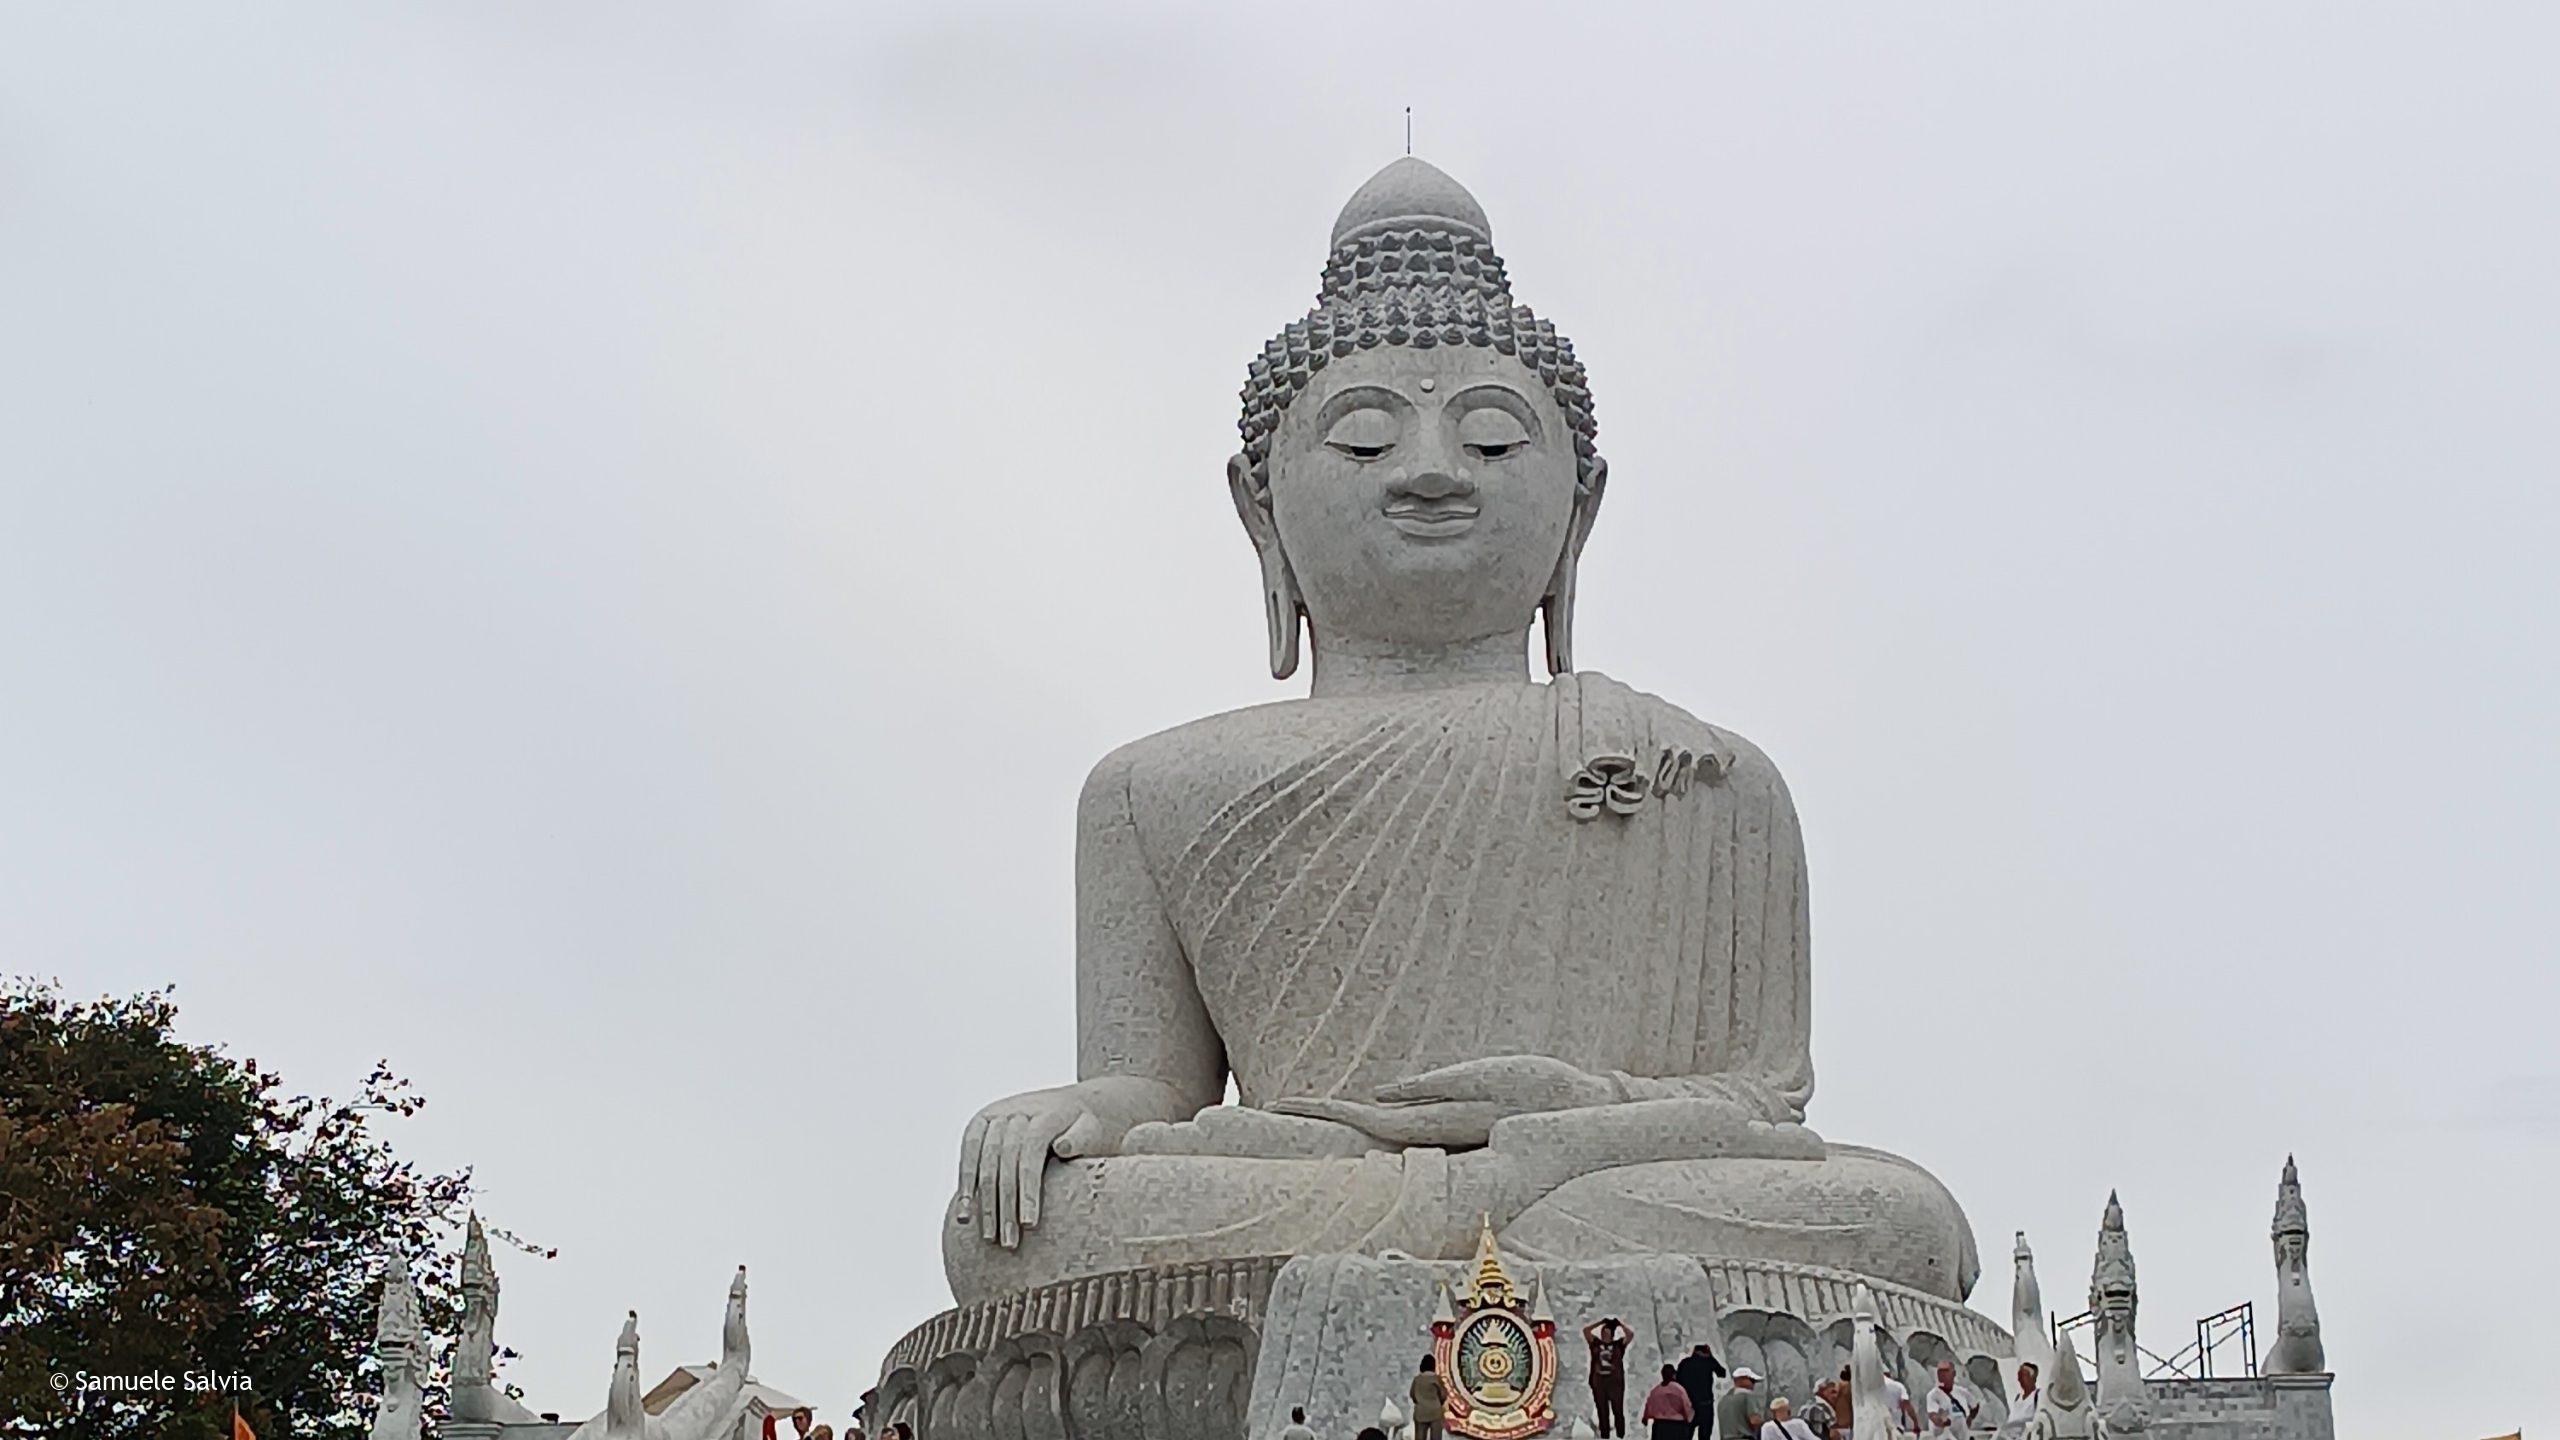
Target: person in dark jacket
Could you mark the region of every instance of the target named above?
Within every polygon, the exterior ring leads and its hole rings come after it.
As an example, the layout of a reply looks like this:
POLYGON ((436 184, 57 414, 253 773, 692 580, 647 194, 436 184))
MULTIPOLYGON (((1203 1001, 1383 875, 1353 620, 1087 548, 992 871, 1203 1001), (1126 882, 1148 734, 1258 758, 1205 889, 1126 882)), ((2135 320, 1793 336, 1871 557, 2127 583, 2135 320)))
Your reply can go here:
POLYGON ((1703 1436, 1706 1432, 1715 1404, 1715 1382, 1726 1373, 1725 1368, 1717 1359, 1709 1345, 1699 1342, 1690 1354, 1679 1361, 1676 1371, 1678 1382, 1688 1393, 1703 1436))
POLYGON ((1420 1360, 1419 1369, 1409 1388, 1413 1407, 1411 1416, 1413 1440, 1442 1440, 1447 1390, 1445 1384, 1436 1371, 1436 1356, 1426 1353, 1420 1360))

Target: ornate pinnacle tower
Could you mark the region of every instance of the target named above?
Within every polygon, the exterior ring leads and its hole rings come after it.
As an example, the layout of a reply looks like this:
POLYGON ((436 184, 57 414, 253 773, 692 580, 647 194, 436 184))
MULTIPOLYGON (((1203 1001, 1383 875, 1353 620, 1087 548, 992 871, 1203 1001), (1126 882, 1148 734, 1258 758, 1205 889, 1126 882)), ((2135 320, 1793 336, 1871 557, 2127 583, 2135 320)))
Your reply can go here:
POLYGON ((494 1333, 499 1301, 499 1281, 490 1259, 486 1235, 475 1211, 469 1215, 461 1267, 462 1317, 452 1368, 449 1408, 452 1419, 467 1422, 495 1421, 500 1418, 493 1402, 494 1333))
POLYGON ((451 1381, 446 1420, 437 1430, 444 1440, 478 1440, 498 1434, 501 1426, 535 1421, 533 1413, 497 1386, 495 1375, 495 1330, 499 1305, 500 1286, 483 1226, 474 1213, 469 1216, 461 1265, 462 1314, 451 1366, 451 1381))
POLYGON ((2110 1433, 2128 1433, 2148 1428, 2148 1392, 2141 1375, 2136 1337, 2137 1288, 2136 1271, 2119 1197, 2112 1190, 2101 1222, 2088 1307, 2093 1317, 2098 1369, 2098 1407, 2110 1433))
POLYGON ((405 1263, 395 1257, 384 1264, 383 1294, 378 1313, 376 1353, 380 1369, 382 1392, 368 1440, 418 1440, 423 1422, 423 1388, 429 1373, 428 1357, 425 1352, 418 1297, 405 1263))
POLYGON ((2307 1272, 2308 1218, 2293 1157, 2288 1156, 2280 1181, 2271 1234, 2278 1282, 2277 1339, 2264 1368, 2268 1374, 2318 1374, 2327 1371, 2320 1324, 2307 1272))

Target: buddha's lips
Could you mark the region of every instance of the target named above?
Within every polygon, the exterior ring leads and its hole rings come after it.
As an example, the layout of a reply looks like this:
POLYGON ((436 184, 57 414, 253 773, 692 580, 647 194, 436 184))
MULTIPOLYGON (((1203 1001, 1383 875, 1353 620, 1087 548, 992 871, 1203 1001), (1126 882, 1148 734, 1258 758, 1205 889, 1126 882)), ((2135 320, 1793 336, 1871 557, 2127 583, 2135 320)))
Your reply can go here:
POLYGON ((1416 500, 1407 498, 1390 503, 1383 509, 1386 518, 1399 529, 1418 538, 1447 538, 1462 534, 1473 525, 1481 509, 1473 503, 1457 500, 1416 500))

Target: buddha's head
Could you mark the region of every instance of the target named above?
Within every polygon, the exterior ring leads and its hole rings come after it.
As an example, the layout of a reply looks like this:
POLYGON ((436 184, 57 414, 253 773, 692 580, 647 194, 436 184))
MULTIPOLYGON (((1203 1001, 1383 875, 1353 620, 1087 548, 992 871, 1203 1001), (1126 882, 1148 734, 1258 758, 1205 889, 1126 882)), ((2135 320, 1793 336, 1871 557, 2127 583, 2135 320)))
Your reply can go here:
POLYGON ((1549 669, 1569 671, 1575 570, 1605 485, 1589 391, 1570 344, 1513 299, 1482 208, 1454 179, 1410 156, 1384 168, 1355 194, 1336 222, 1316 308, 1266 345, 1243 390, 1242 451, 1229 462, 1230 490, 1261 558, 1274 676, 1296 671, 1302 619, 1317 642, 1428 651, 1524 634, 1543 612, 1549 669))

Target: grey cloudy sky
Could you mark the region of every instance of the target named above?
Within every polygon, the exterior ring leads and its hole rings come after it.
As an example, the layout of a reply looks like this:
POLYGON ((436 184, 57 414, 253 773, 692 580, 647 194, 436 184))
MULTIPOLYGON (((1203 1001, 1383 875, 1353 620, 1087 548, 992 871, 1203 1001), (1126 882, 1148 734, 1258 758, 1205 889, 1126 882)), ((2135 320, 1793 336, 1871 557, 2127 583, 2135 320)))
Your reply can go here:
POLYGON ((759 1375, 842 1416, 890 1340, 946 1302, 934 1240, 961 1124, 982 1102, 1071 1073, 1070 818, 1084 768, 1119 741, 1267 697, 1255 573, 1222 485, 1243 361, 1310 300, 1334 209, 1402 138, 1476 190, 1524 299, 1567 331, 1592 369, 1613 486, 1585 564, 1579 657, 1757 739, 1792 777, 1815 870, 1817 1128, 1919 1158, 1966 1203, 1990 1264, 1976 1304, 2005 1320, 2008 1235, 2030 1231, 2056 1304, 2074 1309, 2106 1191, 2121 1186, 2142 1271, 2145 1343, 2174 1351, 2198 1315, 2273 1295, 2266 1226, 2284 1154, 2301 1155, 2342 1435, 2471 1437, 2560 1423, 2549 1378, 2560 1138, 2557 597, 2560 206, 2552 12, 2528 5, 2009 4, 1862 7, 878 6, 10 7, 0 45, 0 961, 98 993, 176 982, 188 1031, 340 1090, 387 1054, 433 1101, 397 1138, 428 1164, 476 1166, 492 1214, 561 1254, 502 1260, 512 1372, 540 1409, 598 1409, 622 1310, 640 1308, 650 1371, 714 1354, 726 1273, 751 1264, 759 1375))

